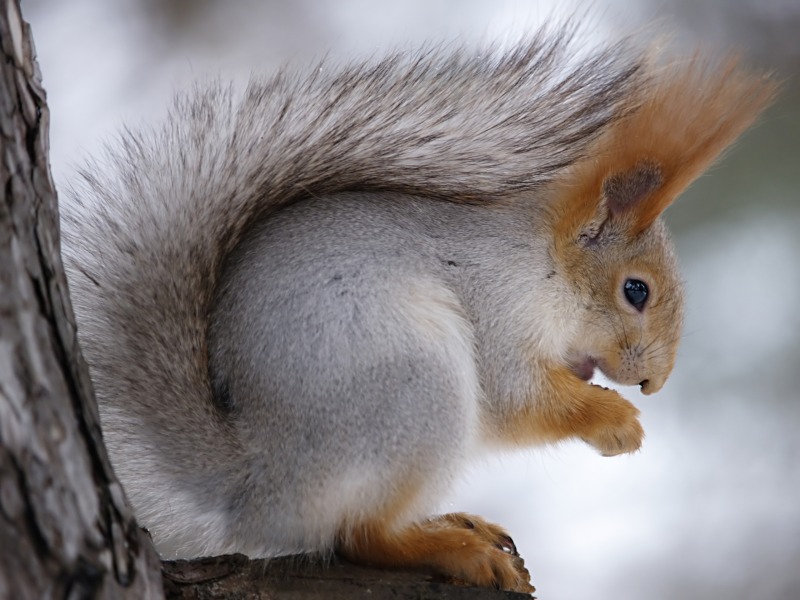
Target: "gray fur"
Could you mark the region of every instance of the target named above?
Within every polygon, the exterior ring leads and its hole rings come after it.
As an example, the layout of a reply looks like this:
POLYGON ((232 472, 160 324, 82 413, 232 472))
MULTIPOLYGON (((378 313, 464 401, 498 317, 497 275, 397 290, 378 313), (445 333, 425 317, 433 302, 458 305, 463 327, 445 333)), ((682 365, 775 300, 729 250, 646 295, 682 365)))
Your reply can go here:
POLYGON ((460 465, 485 443, 482 427, 510 405, 522 403, 535 386, 536 371, 518 348, 534 348, 543 356, 564 357, 570 337, 570 306, 578 302, 566 279, 553 276, 540 214, 546 185, 562 169, 583 157, 590 143, 629 107, 624 103, 643 82, 641 55, 620 44, 576 62, 569 49, 568 33, 543 34, 505 53, 428 50, 337 68, 325 63, 301 73, 283 71, 270 79, 251 83, 240 97, 222 85, 200 88, 179 100, 163 128, 124 135, 102 165, 90 165, 62 203, 64 250, 82 345, 91 369, 112 461, 142 522, 165 553, 185 555, 240 551, 255 555, 330 549, 340 524, 380 513, 404 480, 419 479, 421 492, 406 516, 416 519, 430 511, 460 465))
POLYGON ((270 539, 247 525, 235 535, 248 553, 275 553, 259 544, 291 539, 294 550, 330 546, 331 539, 318 540, 317 527, 306 524, 310 515, 321 513, 304 505, 322 495, 331 514, 325 530, 329 536, 353 509, 347 502, 337 507, 343 484, 359 497, 359 511, 377 515, 399 482, 418 476, 440 491, 481 443, 478 414, 489 412, 482 404, 491 398, 492 410, 504 410, 513 399, 500 382, 530 377, 530 365, 522 364, 518 349, 525 338, 535 338, 536 314, 514 321, 513 314, 528 313, 552 287, 540 285, 548 260, 544 242, 531 237, 529 207, 494 207, 491 219, 482 207, 438 203, 395 194, 350 194, 302 201, 257 226, 231 256, 222 278, 209 329, 212 377, 228 392, 230 417, 246 446, 253 451, 247 472, 257 474, 241 487, 251 500, 234 519, 244 525, 260 519, 272 524, 270 539), (459 343, 457 330, 438 336, 416 321, 417 309, 439 285, 457 301, 447 305, 462 321, 467 344, 459 343), (482 389, 464 383, 478 363, 497 377, 485 378, 482 389), (477 316, 496 314, 511 317, 497 323, 477 316), (290 460, 274 460, 285 456, 288 439, 296 451, 290 460))

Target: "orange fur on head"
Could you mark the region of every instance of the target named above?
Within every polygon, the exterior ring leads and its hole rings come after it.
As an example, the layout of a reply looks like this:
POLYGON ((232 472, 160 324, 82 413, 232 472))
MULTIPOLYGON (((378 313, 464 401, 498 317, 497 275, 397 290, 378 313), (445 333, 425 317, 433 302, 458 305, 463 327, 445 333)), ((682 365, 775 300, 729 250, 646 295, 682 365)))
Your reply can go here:
POLYGON ((774 96, 777 86, 768 77, 743 71, 734 58, 715 66, 694 58, 655 69, 650 84, 644 87, 636 108, 599 139, 589 158, 576 165, 556 184, 555 231, 562 242, 574 242, 583 228, 607 208, 609 217, 623 220, 631 237, 647 229, 672 201, 714 161, 757 117, 774 96), (608 205, 602 210, 600 204, 604 197, 608 205))

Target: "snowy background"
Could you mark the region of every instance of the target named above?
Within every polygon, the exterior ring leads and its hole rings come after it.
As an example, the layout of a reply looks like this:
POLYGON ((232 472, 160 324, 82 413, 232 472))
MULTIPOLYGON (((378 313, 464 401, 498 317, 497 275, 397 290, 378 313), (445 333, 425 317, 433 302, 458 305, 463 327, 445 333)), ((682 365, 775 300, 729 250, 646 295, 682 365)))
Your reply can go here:
POLYGON ((326 53, 335 58, 369 55, 430 40, 511 41, 557 14, 589 15, 589 36, 599 40, 658 20, 662 29, 674 32, 676 45, 736 48, 753 63, 776 70, 786 81, 783 97, 725 160, 691 188, 669 213, 689 293, 688 320, 676 370, 661 394, 645 399, 634 388, 623 390, 641 409, 647 438, 640 454, 608 459, 577 443, 494 458, 470 471, 441 510, 468 510, 505 524, 513 534, 543 600, 594 599, 800 599, 800 338, 800 87, 794 78, 800 71, 800 0, 641 1, 593 2, 589 8, 572 2, 447 0, 378 1, 136 0, 23 0, 23 13, 31 23, 51 110, 52 167, 58 184, 64 181, 83 157, 93 153, 123 125, 162 118, 173 93, 195 79, 216 75, 243 80, 252 72, 268 72, 287 60, 306 61, 326 53))

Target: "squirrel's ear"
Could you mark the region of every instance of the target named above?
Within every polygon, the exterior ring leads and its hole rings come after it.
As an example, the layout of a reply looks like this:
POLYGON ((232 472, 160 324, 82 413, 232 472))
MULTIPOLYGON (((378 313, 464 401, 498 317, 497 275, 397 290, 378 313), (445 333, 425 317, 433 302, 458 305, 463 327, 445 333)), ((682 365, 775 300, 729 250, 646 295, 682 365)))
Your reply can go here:
POLYGON ((607 205, 611 218, 617 219, 628 220, 633 217, 641 221, 642 213, 652 204, 651 199, 656 191, 664 184, 661 166, 653 162, 643 161, 630 169, 610 175, 603 180, 601 195, 607 205))
POLYGON ((634 236, 647 229, 675 198, 711 164, 753 121, 774 96, 777 86, 769 78, 741 70, 733 58, 723 65, 709 66, 696 59, 658 68, 641 90, 630 113, 621 117, 594 145, 588 158, 570 168, 554 185, 555 197, 553 203, 556 236, 566 241, 590 240, 604 230, 606 224, 614 223, 614 230, 634 236))
MULTIPOLYGON (((612 231, 617 232, 627 232, 638 227, 645 212, 652 206, 651 198, 664 183, 661 167, 653 162, 642 162, 625 171, 615 173, 602 180, 599 197, 593 217, 581 226, 577 238, 585 245, 597 242, 609 222, 613 224, 612 231)), ((653 217, 657 216, 659 210, 653 217)))

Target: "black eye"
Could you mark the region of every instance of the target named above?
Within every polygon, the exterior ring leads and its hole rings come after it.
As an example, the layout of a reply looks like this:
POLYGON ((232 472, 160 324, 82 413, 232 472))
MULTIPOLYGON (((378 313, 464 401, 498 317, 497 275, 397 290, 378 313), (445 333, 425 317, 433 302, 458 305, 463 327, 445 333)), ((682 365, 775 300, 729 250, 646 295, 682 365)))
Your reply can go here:
POLYGON ((640 311, 642 311, 648 296, 648 287, 644 282, 634 279, 627 279, 624 285, 624 293, 626 298, 630 304, 640 311))

